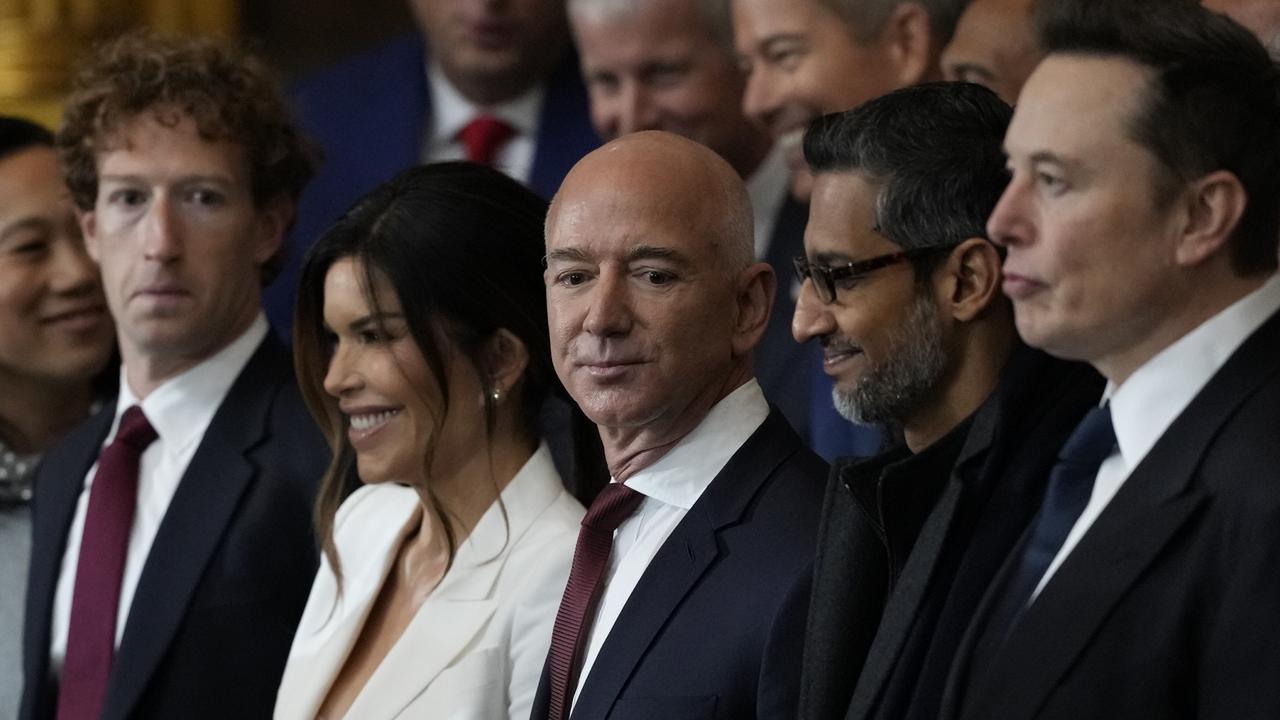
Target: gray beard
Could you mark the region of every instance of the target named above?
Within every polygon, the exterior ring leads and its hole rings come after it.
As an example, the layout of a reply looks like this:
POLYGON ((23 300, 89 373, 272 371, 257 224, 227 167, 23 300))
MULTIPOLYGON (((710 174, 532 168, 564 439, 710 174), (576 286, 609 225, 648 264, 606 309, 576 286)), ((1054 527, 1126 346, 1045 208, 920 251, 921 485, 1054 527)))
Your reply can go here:
POLYGON ((906 418, 919 409, 934 391, 946 368, 947 358, 942 343, 938 309, 932 296, 917 292, 906 320, 890 337, 889 361, 871 368, 851 390, 842 390, 838 384, 832 387, 832 399, 837 410, 846 420, 865 425, 881 425, 895 429, 901 428, 906 418))

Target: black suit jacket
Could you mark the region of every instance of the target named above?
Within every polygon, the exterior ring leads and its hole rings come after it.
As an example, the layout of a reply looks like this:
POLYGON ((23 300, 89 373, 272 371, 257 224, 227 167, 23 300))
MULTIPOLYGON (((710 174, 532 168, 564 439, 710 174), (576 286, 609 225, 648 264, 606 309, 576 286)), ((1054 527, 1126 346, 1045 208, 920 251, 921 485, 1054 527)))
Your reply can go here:
MULTIPOLYGON (((571 716, 578 720, 734 720, 794 717, 800 641, 807 598, 808 577, 826 465, 803 446, 776 408, 716 477, 657 553, 628 599, 592 667, 571 716)), ((531 718, 546 720, 548 709, 548 674, 545 666, 531 718)))
POLYGON ((886 466, 874 460, 862 465, 879 474, 880 487, 857 498, 853 485, 860 466, 836 467, 827 489, 804 656, 800 717, 810 720, 844 718, 934 718, 955 650, 989 581, 1038 508, 1057 450, 1101 392, 1104 382, 1089 366, 1057 360, 1022 346, 1008 360, 997 388, 967 422, 964 438, 945 438, 934 444, 962 443, 946 460, 947 468, 910 466, 905 461, 886 466))
MULTIPOLYGON (((1233 720, 1280 717, 1280 490, 1280 361, 1280 314, 1275 314, 1237 350, 1154 445, 988 661, 975 665, 970 656, 998 592, 989 592, 964 642, 965 655, 953 670, 941 716, 990 720, 1044 718, 1229 718, 1233 720)), ((1000 588, 1012 565, 1007 562, 993 588, 1000 588)))
MULTIPOLYGON (((319 561, 310 516, 317 483, 327 466, 329 451, 298 395, 288 351, 269 333, 233 384, 206 431, 164 517, 142 571, 108 683, 103 720, 130 718, 264 718, 270 715, 288 651, 319 561)), ((25 689, 20 718, 27 720, 50 718, 55 715, 57 687, 48 674, 52 606, 70 526, 86 473, 95 461, 114 416, 114 399, 46 455, 36 480, 33 513, 34 535, 24 634, 25 689)))

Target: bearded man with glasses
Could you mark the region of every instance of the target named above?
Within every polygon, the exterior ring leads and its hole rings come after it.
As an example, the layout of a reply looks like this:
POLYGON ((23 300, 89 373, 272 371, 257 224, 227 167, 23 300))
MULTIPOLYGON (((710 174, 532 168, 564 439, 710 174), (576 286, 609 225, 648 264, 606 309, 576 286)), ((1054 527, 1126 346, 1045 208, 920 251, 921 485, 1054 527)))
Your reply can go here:
POLYGON ((1059 448, 1101 390, 1101 379, 1087 366, 1056 360, 1019 342, 1009 301, 1001 293, 1001 251, 986 237, 985 222, 1008 181, 1001 144, 1012 110, 991 91, 968 83, 935 83, 895 91, 849 111, 817 118, 804 137, 805 158, 815 174, 804 256, 793 261, 801 287, 792 326, 797 341, 819 341, 836 408, 850 421, 892 427, 899 444, 874 458, 836 461, 826 491, 804 655, 800 718, 933 718, 956 647, 986 586, 1035 513, 1059 448))

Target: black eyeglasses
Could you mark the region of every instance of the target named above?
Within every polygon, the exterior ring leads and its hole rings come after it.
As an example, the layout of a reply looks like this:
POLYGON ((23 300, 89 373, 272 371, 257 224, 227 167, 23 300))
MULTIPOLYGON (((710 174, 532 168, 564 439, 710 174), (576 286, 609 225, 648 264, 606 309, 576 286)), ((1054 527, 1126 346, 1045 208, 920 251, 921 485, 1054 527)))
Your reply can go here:
POLYGON ((830 266, 811 262, 804 256, 793 257, 793 267, 798 281, 803 284, 805 280, 811 279, 817 296, 825 305, 835 302, 838 284, 851 284, 866 275, 876 270, 918 257, 954 249, 959 244, 948 244, 900 251, 842 265, 830 266))

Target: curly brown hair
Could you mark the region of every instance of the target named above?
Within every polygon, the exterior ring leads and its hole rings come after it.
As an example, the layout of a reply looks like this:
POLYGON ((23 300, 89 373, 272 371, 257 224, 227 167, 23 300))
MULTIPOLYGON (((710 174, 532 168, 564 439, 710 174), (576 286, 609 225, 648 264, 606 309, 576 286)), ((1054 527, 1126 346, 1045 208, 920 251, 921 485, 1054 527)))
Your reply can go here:
MULTIPOLYGON (((85 212, 93 209, 98 193, 97 155, 109 149, 119 128, 149 110, 162 125, 173 126, 190 116, 205 141, 230 141, 244 147, 250 170, 252 196, 258 208, 283 197, 295 203, 315 171, 317 154, 293 122, 272 72, 261 58, 232 42, 208 38, 173 38, 144 32, 127 34, 97 46, 76 72, 56 142, 66 180, 76 205, 85 212)), ((284 245, 263 267, 263 284, 272 280, 283 262, 284 245)))

